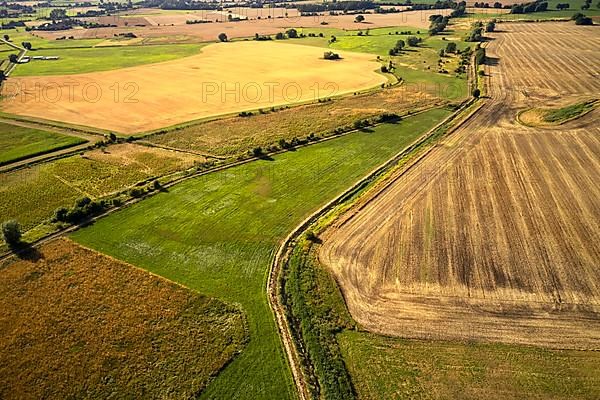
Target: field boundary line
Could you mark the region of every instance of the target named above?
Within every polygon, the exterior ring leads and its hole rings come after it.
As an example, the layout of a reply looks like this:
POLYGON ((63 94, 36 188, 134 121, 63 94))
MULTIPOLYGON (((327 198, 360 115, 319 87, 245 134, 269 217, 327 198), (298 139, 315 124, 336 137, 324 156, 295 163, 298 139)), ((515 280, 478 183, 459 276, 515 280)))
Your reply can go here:
MULTIPOLYGON (((288 322, 285 307, 281 302, 281 289, 283 265, 287 263, 290 252, 296 239, 300 236, 302 232, 337 205, 341 203, 349 196, 363 189, 375 176, 385 172, 402 158, 413 151, 431 137, 437 129, 450 122, 477 100, 469 99, 460 108, 436 125, 423 135, 382 164, 376 167, 346 190, 310 215, 291 231, 281 243, 272 261, 270 266, 266 291, 270 306, 275 318, 297 389, 300 400, 310 399, 310 394, 305 375, 299 361, 301 357, 298 351, 298 345, 294 339, 288 322)), ((467 118, 460 121, 458 125, 454 126, 452 131, 466 122, 482 106, 478 106, 467 118)), ((424 155, 414 161, 415 163, 422 159, 424 155)))

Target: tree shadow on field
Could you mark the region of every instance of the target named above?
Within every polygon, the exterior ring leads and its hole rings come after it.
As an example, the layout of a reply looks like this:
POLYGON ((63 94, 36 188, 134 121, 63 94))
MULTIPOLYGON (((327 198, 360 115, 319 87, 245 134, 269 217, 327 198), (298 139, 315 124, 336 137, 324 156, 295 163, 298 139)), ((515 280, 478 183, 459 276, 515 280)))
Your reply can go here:
POLYGON ((21 243, 11 248, 19 259, 28 261, 35 262, 43 258, 43 254, 36 248, 27 243, 21 243))
POLYGON ((498 66, 500 61, 500 59, 496 57, 492 57, 486 56, 486 58, 484 64, 490 66, 498 66))
POLYGON ((268 161, 275 161, 275 159, 269 155, 267 154, 266 154, 256 157, 261 160, 268 161))

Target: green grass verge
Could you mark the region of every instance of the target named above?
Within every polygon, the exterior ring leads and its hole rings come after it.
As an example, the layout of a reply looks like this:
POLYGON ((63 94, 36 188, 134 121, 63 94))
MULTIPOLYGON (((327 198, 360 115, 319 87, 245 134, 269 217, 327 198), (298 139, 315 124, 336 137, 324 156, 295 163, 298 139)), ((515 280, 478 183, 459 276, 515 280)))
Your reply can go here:
POLYGON ((574 118, 579 116, 593 109, 598 100, 591 100, 567 106, 559 109, 553 110, 547 110, 544 115, 543 118, 544 121, 554 124, 558 124, 574 118))
POLYGON ((177 45, 127 46, 103 47, 45 50, 32 51, 27 54, 31 56, 60 56, 59 60, 49 61, 33 60, 26 64, 19 64, 13 72, 12 76, 39 76, 73 74, 104 71, 172 60, 198 54, 203 44, 179 44, 177 45))
POLYGON ((550 350, 532 347, 512 345, 409 340, 389 338, 362 332, 345 331, 337 337, 359 399, 458 399, 488 399, 511 400, 532 398, 541 399, 597 399, 600 394, 600 371, 597 367, 600 362, 600 353, 591 351, 574 351, 550 350))
POLYGON ((9 163, 50 152, 55 150, 62 149, 86 142, 86 140, 79 138, 46 131, 8 124, 0 123, 0 165, 4 165, 9 163))
POLYGON ((266 295, 265 287, 270 261, 279 243, 292 228, 321 205, 341 192, 374 167, 389 158, 450 113, 445 110, 433 110, 407 119, 397 124, 382 125, 369 132, 356 132, 339 138, 275 156, 272 161, 262 160, 189 180, 153 197, 99 221, 92 226, 74 233, 72 237, 81 243, 164 276, 208 295, 241 305, 248 316, 250 341, 244 352, 225 369, 203 394, 205 398, 294 398, 294 389, 266 295))

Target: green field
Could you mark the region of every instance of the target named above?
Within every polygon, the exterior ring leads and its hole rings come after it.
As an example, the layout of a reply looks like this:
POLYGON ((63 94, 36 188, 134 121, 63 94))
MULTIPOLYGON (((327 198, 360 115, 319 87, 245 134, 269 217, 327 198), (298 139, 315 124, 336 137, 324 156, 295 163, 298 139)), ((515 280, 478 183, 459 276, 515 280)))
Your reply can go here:
POLYGON ((358 132, 276 156, 271 160, 262 160, 189 180, 151 198, 98 221, 91 227, 76 232, 71 236, 78 242, 176 281, 202 293, 241 305, 248 316, 251 340, 242 354, 219 375, 203 394, 205 398, 269 399, 294 397, 294 390, 282 351, 280 341, 266 297, 265 287, 269 263, 279 243, 295 225, 325 202, 341 192, 374 167, 392 156, 450 113, 445 110, 433 110, 393 124, 381 125, 372 131, 358 132))
POLYGON ((311 37, 288 41, 291 43, 296 43, 331 48, 331 49, 370 53, 380 56, 385 65, 390 58, 387 52, 396 45, 397 40, 402 40, 406 43, 408 35, 420 37, 423 41, 418 47, 408 47, 399 55, 391 58, 397 66, 394 73, 398 78, 402 78, 406 84, 417 87, 422 91, 438 97, 450 100, 457 100, 466 97, 466 84, 467 80, 465 74, 457 75, 454 71, 458 65, 459 58, 453 55, 444 58, 444 67, 449 73, 442 73, 438 72, 439 51, 447 46, 451 42, 455 43, 460 51, 468 47, 473 48, 474 44, 465 42, 466 30, 452 30, 456 27, 451 24, 444 33, 434 36, 429 36, 427 30, 410 27, 397 27, 372 29, 366 36, 366 30, 362 30, 363 35, 358 36, 358 31, 338 31, 327 29, 302 29, 303 34, 324 32, 325 38, 311 37), (332 43, 327 42, 332 34, 336 36, 336 41, 332 43), (406 35, 395 33, 404 31, 411 31, 406 35))
POLYGON ((0 165, 6 164, 34 156, 69 147, 86 142, 86 140, 80 138, 15 125, 0 123, 0 165))
POLYGON ((123 46, 63 49, 30 51, 28 56, 59 56, 60 60, 48 61, 39 61, 33 60, 26 64, 18 65, 12 76, 32 76, 55 75, 74 74, 112 70, 146 64, 168 61, 197 54, 204 45, 198 44, 181 44, 177 45, 123 46))
MULTIPOLYGON (((4 35, 7 34, 12 42, 18 45, 25 41, 31 43, 34 49, 62 48, 85 47, 91 47, 106 40, 104 39, 88 39, 66 40, 47 40, 40 37, 34 36, 23 28, 18 28, 16 29, 0 30, 0 35, 4 35)), ((65 36, 69 36, 65 30, 65 36)))
POLYGON ((529 399, 598 399, 600 395, 600 353, 592 351, 575 351, 555 350, 513 345, 406 340, 389 338, 361 332, 346 331, 337 337, 359 399, 471 399, 475 400, 486 399, 512 400, 529 399))
POLYGON ((140 181, 189 167, 190 162, 177 158, 154 153, 152 149, 148 149, 142 146, 131 145, 126 159, 111 158, 110 154, 116 146, 101 150, 95 150, 93 156, 88 151, 83 155, 77 155, 37 165, 30 168, 22 169, 0 174, 0 222, 15 218, 25 231, 32 228, 52 216, 55 209, 59 207, 71 207, 77 198, 87 196, 93 199, 102 197, 114 192, 122 190, 140 181))

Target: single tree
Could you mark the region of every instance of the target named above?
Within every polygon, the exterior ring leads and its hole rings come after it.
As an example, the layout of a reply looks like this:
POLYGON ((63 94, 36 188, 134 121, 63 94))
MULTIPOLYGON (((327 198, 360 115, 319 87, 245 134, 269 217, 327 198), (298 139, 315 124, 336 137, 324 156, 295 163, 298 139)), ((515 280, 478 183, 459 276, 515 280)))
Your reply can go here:
POLYGON ((476 88, 473 92, 472 94, 474 96, 472 97, 479 98, 481 94, 480 89, 476 88))
POLYGON ((457 49, 456 43, 452 42, 451 42, 447 44, 446 49, 446 53, 455 53, 457 49))
POLYGON ((414 47, 418 46, 418 45, 421 41, 421 39, 415 36, 410 36, 407 38, 407 42, 409 46, 414 47))
POLYGON ((218 35, 218 39, 222 42, 227 42, 228 40, 228 38, 226 34, 225 33, 221 33, 218 35))
POLYGON ((14 64, 15 62, 16 64, 18 60, 18 56, 15 54, 10 54, 9 57, 9 61, 14 64))
POLYGON ((365 19, 366 18, 362 15, 360 14, 355 17, 355 21, 356 23, 360 23, 364 21, 365 19))
POLYGON ((55 8, 57 9, 53 9, 50 13, 50 19, 54 21, 61 20, 67 18, 66 11, 67 10, 63 9, 55 8))
POLYGON ((289 39, 290 38, 297 38, 298 36, 297 30, 296 30, 292 28, 292 29, 287 30, 286 33, 289 39))
POLYGON ((21 233, 19 223, 15 220, 10 220, 2 223, 2 234, 4 240, 8 246, 13 247, 19 244, 21 239, 21 233))
POLYGON ((31 50, 32 48, 32 46, 30 42, 22 42, 22 47, 26 49, 27 50, 31 50))
POLYGON ((9 35, 8 34, 4 34, 4 36, 3 36, 5 41, 9 41, 10 39, 9 35))

